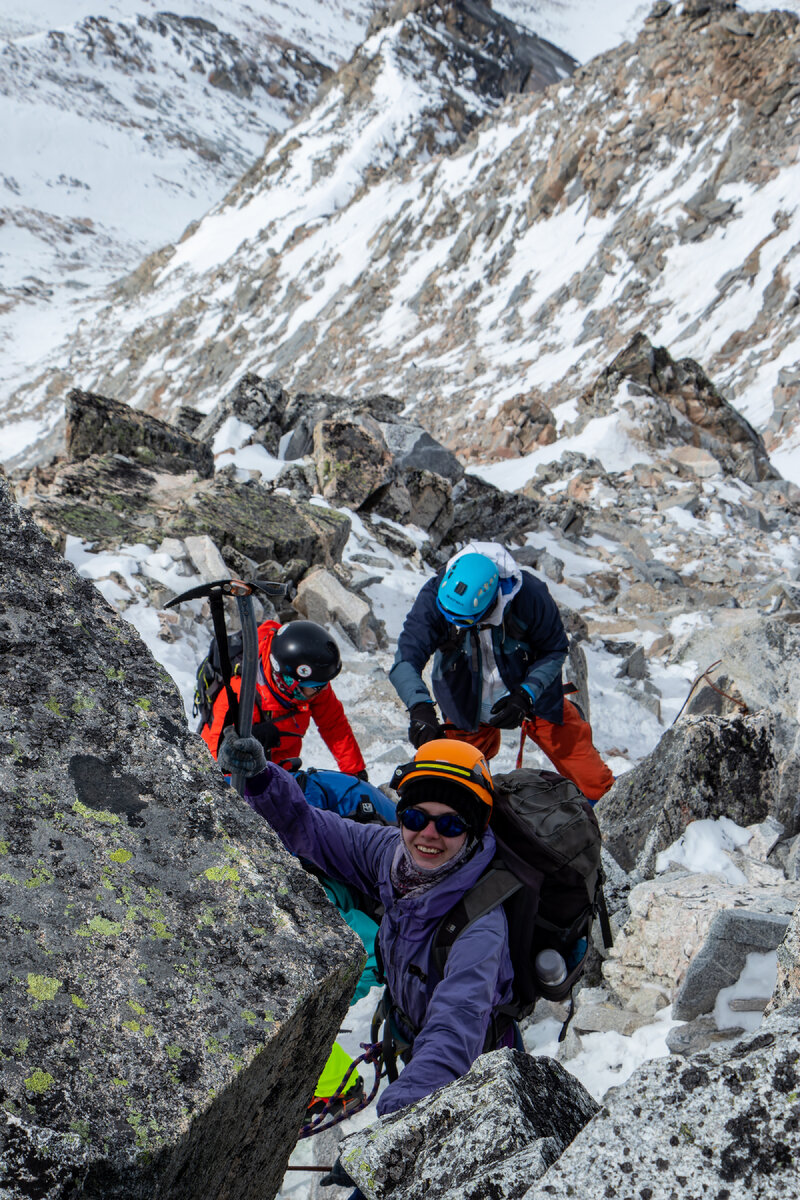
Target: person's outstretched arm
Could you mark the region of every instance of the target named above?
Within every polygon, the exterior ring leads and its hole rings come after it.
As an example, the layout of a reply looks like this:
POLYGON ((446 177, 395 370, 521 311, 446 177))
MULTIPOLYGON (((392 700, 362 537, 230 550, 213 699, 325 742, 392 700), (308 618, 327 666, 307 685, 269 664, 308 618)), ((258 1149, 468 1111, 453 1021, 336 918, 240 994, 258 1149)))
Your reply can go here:
POLYGON ((376 896, 380 862, 385 856, 393 853, 393 847, 399 835, 397 829, 347 820, 334 812, 313 808, 307 802, 299 786, 290 774, 276 764, 268 762, 259 773, 247 779, 245 787, 245 799, 252 808, 265 818, 291 853, 308 860, 321 870, 376 896))

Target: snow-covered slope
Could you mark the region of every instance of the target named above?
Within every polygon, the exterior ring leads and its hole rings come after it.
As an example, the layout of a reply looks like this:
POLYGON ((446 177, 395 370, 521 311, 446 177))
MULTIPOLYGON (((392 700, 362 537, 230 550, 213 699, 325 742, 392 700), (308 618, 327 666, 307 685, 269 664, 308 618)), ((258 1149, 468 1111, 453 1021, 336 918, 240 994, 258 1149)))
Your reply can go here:
POLYGON ((132 269, 148 252, 179 237, 188 222, 201 216, 261 154, 268 135, 285 129, 327 75, 351 54, 366 32, 374 0, 307 0, 293 5, 271 0, 256 7, 203 0, 183 15, 163 11, 151 0, 119 0, 99 8, 82 0, 40 0, 32 4, 9 0, 0 17, 0 122, 4 130, 0 188, 0 341, 4 376, 33 361, 78 319, 78 313, 104 283, 132 269))

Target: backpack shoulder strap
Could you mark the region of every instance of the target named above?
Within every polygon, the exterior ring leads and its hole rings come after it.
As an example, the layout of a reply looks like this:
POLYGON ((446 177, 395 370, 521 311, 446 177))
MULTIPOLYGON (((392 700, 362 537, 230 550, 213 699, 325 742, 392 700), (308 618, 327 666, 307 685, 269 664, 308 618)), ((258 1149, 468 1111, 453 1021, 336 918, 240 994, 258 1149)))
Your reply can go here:
POLYGON ((432 970, 442 979, 449 953, 457 937, 479 919, 503 903, 523 886, 520 880, 499 860, 495 861, 473 887, 467 891, 441 921, 434 935, 430 964, 432 970))

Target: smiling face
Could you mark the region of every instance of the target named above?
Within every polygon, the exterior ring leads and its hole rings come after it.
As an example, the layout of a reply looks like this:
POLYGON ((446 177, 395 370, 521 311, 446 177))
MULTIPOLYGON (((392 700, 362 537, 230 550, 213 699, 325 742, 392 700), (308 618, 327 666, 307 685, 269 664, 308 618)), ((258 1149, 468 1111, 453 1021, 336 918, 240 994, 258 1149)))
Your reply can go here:
MULTIPOLYGON (((415 864, 424 869, 432 869, 440 866, 454 857, 464 844, 467 834, 463 833, 453 838, 445 837, 438 833, 433 823, 428 823, 422 830, 416 833, 401 826, 401 834, 415 864)), ((444 813, 451 813, 456 811, 445 804, 431 801, 413 805, 434 818, 444 813)))

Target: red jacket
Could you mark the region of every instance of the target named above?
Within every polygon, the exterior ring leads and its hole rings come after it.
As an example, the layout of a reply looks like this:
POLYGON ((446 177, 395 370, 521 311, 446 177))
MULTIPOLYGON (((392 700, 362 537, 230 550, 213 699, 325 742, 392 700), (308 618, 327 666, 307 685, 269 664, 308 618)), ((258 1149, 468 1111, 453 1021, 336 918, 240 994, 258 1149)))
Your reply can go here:
MULTIPOLYGON (((280 626, 275 622, 264 622, 258 629, 260 660, 264 679, 257 683, 257 696, 253 717, 254 725, 263 719, 272 720, 282 734, 279 744, 266 754, 270 760, 279 763, 300 757, 303 738, 313 717, 321 736, 333 755, 340 771, 353 775, 366 767, 358 744, 343 709, 330 684, 316 692, 310 699, 303 698, 291 699, 280 691, 275 684, 269 660, 269 651, 274 634, 280 626)), ((223 687, 215 700, 211 724, 203 727, 201 734, 215 759, 229 706, 226 691, 223 687)), ((233 690, 238 697, 241 687, 241 675, 235 675, 230 682, 233 690)))

